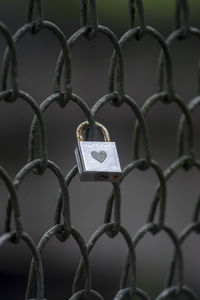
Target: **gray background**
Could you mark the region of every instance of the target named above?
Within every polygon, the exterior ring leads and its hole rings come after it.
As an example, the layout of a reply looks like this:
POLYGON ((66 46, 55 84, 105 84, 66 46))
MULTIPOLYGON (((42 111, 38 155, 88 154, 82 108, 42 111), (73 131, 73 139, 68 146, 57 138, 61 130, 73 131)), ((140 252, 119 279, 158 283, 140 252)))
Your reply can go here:
MULTIPOLYGON (((17 47, 17 54, 19 69, 20 88, 33 96, 39 104, 52 92, 52 78, 56 62, 60 49, 58 43, 50 33, 43 31, 36 35, 26 35, 17 47)), ((113 49, 107 38, 99 34, 92 42, 82 38, 72 49, 72 82, 73 92, 79 95, 91 106, 107 92, 108 68, 113 49)), ((0 118, 0 163, 13 178, 27 161, 27 148, 29 128, 33 117, 32 110, 19 98, 13 105, 1 101, 0 118)), ((46 230, 53 225, 53 218, 58 185, 56 180, 48 170, 41 177, 30 174, 24 181, 19 190, 19 196, 25 230, 37 242, 46 230)), ((139 42, 132 40, 124 50, 125 80, 125 90, 140 106, 152 95, 156 92, 156 66, 160 49, 158 44, 147 35, 139 42)), ((48 136, 48 147, 49 159, 55 162, 66 175, 75 163, 74 150, 76 143, 75 131, 78 124, 85 119, 83 114, 73 102, 62 109, 54 103, 45 114, 48 136)), ((108 183, 81 183, 77 176, 69 186, 72 221, 73 226, 78 229, 86 241, 103 221, 105 205, 112 186, 108 183)), ((71 238, 62 244, 54 239, 49 244, 43 255, 47 299, 67 299, 71 293, 71 286, 80 255, 78 247, 71 238)), ((154 298, 163 288, 169 261, 173 251, 172 243, 163 232, 156 236, 147 235, 137 247, 137 278, 138 286, 145 289, 154 298)), ((132 237, 145 223, 157 182, 157 178, 152 170, 142 172, 136 169, 126 179, 122 185, 122 223, 132 237)), ((93 276, 93 288, 100 292, 106 299, 111 299, 117 291, 126 251, 126 244, 120 235, 112 240, 104 235, 99 241, 90 256, 93 276)), ((181 112, 175 104, 157 104, 147 117, 153 157, 164 170, 168 166, 176 159, 176 132, 181 112)), ((193 169, 187 173, 181 169, 169 182, 166 215, 166 223, 178 233, 189 223, 199 192, 199 173, 193 169)), ((23 299, 30 260, 30 253, 24 244, 17 245, 5 244, 0 250, 0 292, 2 299, 23 299)), ((175 43, 171 50, 176 90, 186 103, 196 96, 197 92, 199 45, 197 38, 190 37, 186 40, 175 43)), ((112 140, 116 141, 122 168, 131 161, 131 141, 135 117, 129 107, 124 104, 119 110, 108 104, 97 116, 97 120, 103 123, 109 130, 112 140)), ((64 3, 64 1, 45 1, 45 19, 55 22, 69 38, 79 27, 79 1, 64 3)), ((127 6, 124 1, 115 2, 102 0, 100 4, 100 23, 112 29, 118 38, 128 29, 127 6)), ((144 1, 148 24, 156 28, 166 37, 172 31, 174 1, 162 0, 162 5, 157 1, 144 1)), ((198 235, 193 234, 185 243, 183 249, 185 264, 185 283, 199 292, 199 255, 200 245, 198 235)), ((25 2, 1 1, 0 19, 7 25, 13 34, 24 22, 25 2)), ((2 234, 7 196, 6 187, 0 182, 1 195, 0 208, 0 226, 2 234)), ((191 6, 192 26, 199 26, 198 14, 199 10, 199 3, 190 0, 191 6)), ((199 151, 199 122, 198 111, 193 114, 195 129, 197 154, 199 151)), ((2 37, 0 43, 0 62, 1 62, 6 45, 2 37)))

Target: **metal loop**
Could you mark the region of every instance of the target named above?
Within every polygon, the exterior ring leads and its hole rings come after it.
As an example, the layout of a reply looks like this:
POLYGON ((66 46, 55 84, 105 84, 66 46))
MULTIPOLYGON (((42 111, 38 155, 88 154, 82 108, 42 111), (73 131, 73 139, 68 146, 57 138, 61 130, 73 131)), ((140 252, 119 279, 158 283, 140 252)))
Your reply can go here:
MULTIPOLYGON (((37 300, 44 300, 44 285, 43 270, 41 258, 40 254, 35 245, 33 241, 29 235, 24 232, 23 233, 21 239, 25 242, 32 253, 35 267, 35 271, 37 284, 37 300)), ((1 246, 7 241, 17 240, 16 239, 17 232, 10 232, 0 236, 0 246, 1 246)), ((29 297, 30 296, 26 294, 26 299, 28 300, 29 297)))
POLYGON ((196 204, 194 210, 192 220, 194 223, 198 223, 196 222, 200 223, 200 196, 199 196, 196 204))
POLYGON ((116 80, 115 82, 115 77, 112 77, 111 74, 111 70, 113 69, 113 65, 112 60, 109 67, 110 71, 109 72, 109 81, 108 92, 110 93, 114 93, 115 91, 115 87, 114 89, 115 83, 116 81, 117 85, 117 89, 118 95, 117 101, 111 102, 112 104, 116 106, 120 106, 124 101, 124 94, 125 96, 124 89, 124 68, 122 51, 120 46, 118 42, 116 37, 113 32, 106 27, 104 26, 99 26, 100 31, 106 35, 110 40, 115 48, 114 53, 113 55, 117 57, 117 71, 116 80))
MULTIPOLYGON (((28 94, 22 91, 19 91, 19 97, 26 101, 31 107, 35 113, 36 116, 38 121, 40 133, 40 154, 41 156, 40 163, 34 171, 38 174, 40 175, 44 173, 47 167, 47 162, 48 158, 47 157, 47 137, 45 124, 43 116, 41 112, 40 108, 34 99, 28 94)), ((30 157, 29 155, 28 161, 31 162, 30 157)), ((29 150, 29 152, 28 155, 30 152, 29 150)))
MULTIPOLYGON (((164 175, 161 169, 159 172, 159 166, 155 167, 157 168, 158 175, 160 173, 159 177, 160 179, 160 184, 158 187, 157 185, 155 196, 150 209, 148 218, 148 222, 153 222, 156 213, 156 209, 158 204, 161 199, 166 199, 166 182, 181 168, 185 168, 186 165, 191 162, 191 157, 189 156, 183 156, 182 158, 177 160, 173 163, 165 170, 164 175), (161 191, 162 189, 162 195, 164 194, 165 196, 160 197, 160 193, 161 191), (160 190, 161 185, 163 187, 160 190)), ((165 205, 166 201, 163 201, 161 206, 160 207, 160 223, 161 225, 163 220, 164 222, 165 210, 165 205)))
MULTIPOLYGON (((183 156, 170 165, 164 172, 164 181, 166 186, 167 181, 181 168, 187 163, 187 161, 191 159, 191 157, 189 156, 183 156)), ((160 195, 160 186, 159 184, 156 188, 156 190, 155 195, 150 208, 148 218, 148 222, 152 222, 154 219, 156 213, 156 209, 160 200, 159 193, 160 195)))
POLYGON ((34 34, 37 34, 42 30, 43 26, 43 21, 41 20, 37 20, 39 21, 34 21, 32 24, 31 32, 34 36, 34 34))
MULTIPOLYGON (((188 132, 187 136, 188 150, 189 154, 188 155, 193 161, 194 155, 194 135, 193 122, 189 110, 183 101, 180 97, 176 95, 173 100, 178 106, 182 112, 187 122, 187 126, 188 132)), ((146 101, 141 109, 141 112, 144 117, 145 118, 148 113, 153 106, 158 102, 163 102, 163 99, 165 99, 167 95, 166 93, 158 93, 160 94, 156 94, 151 97, 146 101)), ((134 132, 133 136, 134 136, 133 144, 133 148, 134 158, 138 158, 139 145, 140 141, 140 131, 138 121, 135 124, 134 132)), ((180 157, 184 154, 182 153, 183 152, 179 153, 179 157, 180 157)))
POLYGON ((83 295, 85 300, 88 300, 86 299, 91 300, 91 296, 93 296, 94 299, 103 300, 105 299, 97 292, 93 290, 90 290, 88 294, 88 296, 85 296, 86 291, 84 290, 80 290, 82 291, 79 291, 72 295, 69 300, 81 300, 83 299, 83 295))
POLYGON ((150 300, 150 298, 147 293, 142 290, 138 288, 136 288, 136 290, 133 296, 130 289, 131 288, 127 288, 119 290, 115 297, 114 296, 114 300, 130 300, 134 299, 134 296, 138 296, 141 300, 150 300))
MULTIPOLYGON (((58 193, 56 202, 55 215, 55 220, 60 220, 60 218, 62 211, 62 191, 61 189, 58 193)), ((67 187, 68 187, 74 177, 77 175, 78 171, 78 167, 76 166, 74 166, 70 172, 66 175, 65 179, 65 183, 67 187)), ((66 236, 64 232, 64 236, 61 231, 57 234, 57 238, 62 241, 64 241, 66 236)))
MULTIPOLYGON (((159 179, 160 185, 159 195, 158 193, 157 196, 159 198, 160 206, 159 213, 159 217, 158 222, 159 228, 163 228, 162 227, 164 223, 166 212, 166 193, 167 195, 166 188, 166 184, 164 175, 162 170, 159 166, 155 161, 151 161, 151 166, 154 170, 159 179)), ((154 211, 154 216, 150 219, 149 217, 148 222, 154 222, 155 212, 156 214, 156 208, 154 211)), ((153 206, 153 203, 152 204, 153 206)))
MULTIPOLYGON (((9 31, 6 26, 2 23, 0 21, 0 31, 3 35, 5 38, 7 42, 10 56, 11 62, 11 83, 12 91, 5 97, 5 101, 12 102, 16 100, 18 95, 18 80, 17 65, 17 61, 15 44, 9 31)), ((2 66, 2 70, 0 80, 0 90, 4 91, 7 88, 4 86, 3 79, 4 73, 4 69, 2 66)), ((3 60, 3 65, 5 64, 5 60, 3 60)), ((9 66, 9 64, 7 64, 7 69, 9 66)))
POLYGON ((43 1, 41 0, 29 0, 28 6, 27 7, 26 18, 26 22, 28 23, 32 23, 32 27, 31 32, 32 34, 36 34, 40 32, 40 31, 43 27, 43 18, 44 20, 43 13, 43 1), (36 21, 33 21, 34 9, 37 11, 36 17, 37 17, 36 21))
MULTIPOLYGON (((124 98, 125 103, 128 104, 135 114, 137 119, 138 119, 142 134, 143 138, 144 145, 145 157, 146 162, 144 168, 146 167, 147 168, 148 167, 148 163, 151 159, 151 154, 149 138, 146 123, 140 109, 137 104, 130 96, 126 95, 124 98)), ((96 115, 105 104, 113 100, 114 97, 113 94, 110 94, 106 95, 97 101, 96 104, 92 107, 91 112, 92 110, 92 114, 95 118, 96 115)), ((138 155, 133 158, 136 160, 140 159, 137 157, 140 155, 138 155)), ((142 163, 142 161, 144 162, 144 160, 142 160, 141 163, 141 165, 144 165, 144 163, 142 163)))
MULTIPOLYGON (((193 121, 190 112, 188 108, 185 104, 184 102, 180 97, 176 96, 174 99, 174 100, 182 111, 183 114, 187 123, 187 127, 188 133, 187 135, 188 151, 189 152, 188 155, 191 156, 192 161, 193 160, 195 155, 194 146, 194 134, 193 121)), ((183 154, 182 152, 177 154, 180 158, 183 154)))
MULTIPOLYGON (((192 232, 196 232, 199 233, 200 227, 200 223, 195 222, 188 225, 181 233, 179 237, 179 243, 181 247, 183 243, 186 239, 192 232)), ((174 252, 171 261, 168 277, 172 283, 173 278, 175 274, 177 261, 177 254, 175 250, 174 252)))
MULTIPOLYGON (((65 230, 59 233, 57 237, 57 238, 63 242, 64 241, 69 237, 71 229, 71 220, 69 202, 69 196, 68 189, 66 185, 64 177, 59 167, 58 168, 54 162, 48 161, 47 164, 47 168, 51 170, 57 178, 62 192, 62 202, 59 203, 55 212, 55 225, 61 223, 61 213, 63 214, 64 224, 64 226, 63 224, 65 230)), ((14 180, 14 185, 15 189, 18 189, 23 179, 27 176, 29 172, 41 164, 40 160, 38 160, 38 159, 31 162, 26 165, 19 171, 14 180)), ((11 199, 8 203, 7 210, 7 217, 6 222, 7 226, 10 226, 11 221, 11 217, 13 208, 11 204, 11 199)))
MULTIPOLYGON (((37 299, 40 300, 44 300, 44 280, 42 262, 41 257, 39 252, 34 243, 28 234, 25 233, 24 232, 22 237, 32 252, 35 266, 36 279, 37 285, 37 299)), ((26 299, 29 297, 26 293, 26 299)))
MULTIPOLYGON (((163 91, 163 84, 164 68, 163 51, 161 51, 158 62, 157 72, 158 84, 158 91, 161 92, 163 91)), ((174 41, 178 39, 180 40, 182 39, 180 38, 185 36, 185 27, 183 28, 177 29, 176 31, 172 32, 166 40, 166 42, 165 42, 168 48, 171 46, 174 41)), ((189 33, 198 37, 199 39, 200 37, 200 30, 196 28, 190 27, 189 26, 189 31, 187 34, 189 33)), ((198 89, 200 89, 200 82, 198 79, 198 89)), ((199 73, 200 75, 200 72, 199 73)))
MULTIPOLYGON (((135 293, 136 287, 136 278, 135 259, 135 250, 132 244, 131 238, 130 237, 128 233, 124 227, 120 226, 120 230, 119 231, 123 236, 127 244, 130 256, 132 272, 132 279, 131 286, 130 290, 132 295, 135 293)), ((89 241, 87 244, 88 255, 89 254, 95 245, 96 243, 103 234, 114 229, 115 229, 114 224, 110 223, 101 226, 94 232, 89 241)), ((78 268, 76 272, 76 274, 73 285, 73 289, 75 289, 79 284, 82 275, 83 267, 83 261, 81 260, 78 268)))
MULTIPOLYGON (((84 139, 83 135, 83 131, 84 127, 88 126, 90 122, 86 121, 82 123, 77 127, 76 132, 76 136, 78 141, 83 141, 84 139)), ((105 143, 106 142, 110 142, 110 137, 108 132, 105 126, 98 122, 95 122, 96 126, 101 129, 102 134, 103 133, 105 143)))
MULTIPOLYGON (((156 224, 152 223, 148 223, 142 227, 135 235, 132 241, 134 243, 134 247, 136 247, 138 242, 143 238, 145 234, 149 232, 154 235, 154 234, 156 231, 158 232, 161 230, 157 231, 158 226, 156 224)), ((123 272, 121 276, 120 284, 120 288, 125 288, 127 284, 128 280, 129 272, 130 268, 130 264, 129 262, 130 258, 129 257, 129 252, 126 257, 126 260, 124 266, 123 272)))
MULTIPOLYGON (((15 225, 16 229, 16 233, 14 237, 11 241, 15 243, 18 243, 20 240, 22 236, 23 230, 23 226, 21 220, 21 216, 20 207, 18 202, 18 198, 15 187, 14 186, 12 180, 6 171, 1 167, 0 168, 0 178, 2 179, 6 186, 9 193, 10 201, 10 207, 14 212, 15 225)), ((9 222, 5 221, 5 231, 7 232, 11 232, 11 227, 9 222)), ((6 220, 9 213, 9 210, 7 210, 6 213, 6 220)))
MULTIPOLYGON (((147 166, 148 168, 148 165, 151 159, 151 150, 150 146, 148 130, 146 124, 143 114, 134 101, 128 96, 126 96, 126 103, 132 108, 136 115, 138 121, 137 123, 140 127, 141 133, 142 131, 144 149, 145 153, 145 158, 147 166)), ((139 156, 138 151, 136 153, 134 150, 133 155, 133 159, 135 160, 139 160, 139 156)), ((135 148, 134 142, 133 142, 133 151, 135 148)), ((135 139, 135 136, 134 137, 135 139)))
MULTIPOLYGON (((184 148, 185 130, 186 116, 184 115, 182 115, 180 119, 177 134, 177 153, 179 157, 184 154, 184 148)), ((196 109, 200 106, 200 96, 198 96, 196 97, 190 101, 187 107, 190 113, 190 114, 196 109)), ((186 170, 187 169, 191 167, 192 167, 194 162, 191 162, 189 166, 188 164, 188 168, 186 164, 185 168, 186 166, 186 170)))
POLYGON ((86 38, 89 39, 89 40, 94 38, 97 33, 98 29, 98 25, 99 25, 97 9, 96 0, 81 0, 81 6, 80 13, 81 11, 80 19, 80 23, 81 27, 87 27, 87 31, 85 33, 86 38), (88 3, 89 1, 90 11, 90 18, 91 26, 88 22, 88 3))
POLYGON ((119 107, 124 103, 124 98, 120 97, 119 93, 117 92, 113 92, 112 95, 112 99, 110 103, 114 106, 118 108, 119 107))
POLYGON ((143 1, 141 0, 129 0, 129 12, 130 24, 130 28, 131 28, 135 27, 135 1, 136 3, 137 9, 139 17, 141 29, 145 29, 146 25, 145 24, 145 19, 144 12, 143 1))
MULTIPOLYGON (((156 233, 160 233, 162 231, 164 231, 170 238, 174 245, 177 254, 176 259, 178 262, 178 279, 177 288, 180 290, 182 286, 183 280, 183 259, 180 245, 177 237, 175 233, 171 228, 164 225, 161 230, 160 230, 159 225, 157 228, 157 225, 153 223, 148 223, 136 233, 132 240, 133 246, 135 248, 141 239, 149 232, 154 235, 155 235, 155 231, 158 227, 159 229, 156 233)), ((128 276, 130 267, 130 262, 129 264, 130 258, 128 253, 126 260, 123 273, 121 279, 121 288, 123 288, 127 283, 128 276)), ((172 284, 172 281, 174 273, 175 272, 171 272, 170 275, 167 280, 167 285, 169 288, 172 284)))
POLYGON ((176 0, 175 7, 175 12, 174 19, 175 29, 179 29, 181 26, 181 11, 183 12, 184 16, 184 23, 185 28, 184 37, 185 38, 189 32, 190 24, 190 14, 189 10, 188 1, 186 0, 176 0))
POLYGON ((27 6, 26 19, 27 23, 31 23, 33 20, 34 9, 38 10, 37 11, 37 16, 39 20, 43 20, 43 1, 41 0, 29 0, 29 2, 27 6))
POLYGON ((185 295, 189 296, 191 300, 199 300, 199 298, 197 294, 189 288, 187 286, 183 286, 179 292, 177 286, 173 286, 171 287, 166 289, 155 299, 157 300, 161 300, 168 299, 169 296, 173 296, 175 298, 180 295, 185 295))
MULTIPOLYGON (((165 58, 166 65, 167 79, 167 85, 169 97, 169 99, 173 98, 174 93, 175 95, 174 87, 171 57, 168 46, 165 41, 163 37, 158 31, 153 28, 149 26, 146 26, 141 33, 141 28, 139 27, 130 29, 123 35, 119 41, 120 46, 122 50, 126 44, 134 37, 138 39, 139 38, 145 33, 151 36, 156 40, 158 41, 163 51, 160 53, 164 54, 165 58)), ((115 52, 114 53, 111 60, 110 69, 110 76, 109 74, 111 88, 110 89, 112 92, 115 79, 115 77, 118 72, 117 65, 118 67, 118 59, 115 52)), ((159 92, 163 90, 160 88, 162 80, 161 79, 162 77, 160 73, 157 74, 159 74, 158 78, 159 92)))
MULTIPOLYGON (((166 187, 164 175, 161 169, 155 161, 151 161, 149 165, 149 167, 153 168, 159 180, 160 184, 160 188, 159 195, 157 192, 156 197, 157 195, 156 202, 156 206, 155 203, 155 199, 153 200, 151 210, 150 208, 151 214, 148 219, 148 222, 152 223, 154 220, 158 204, 159 203, 160 204, 159 211, 158 225, 156 230, 153 231, 156 233, 160 230, 161 230, 164 223, 166 204, 166 187)), ((104 223, 108 223, 111 222, 111 218, 112 214, 114 200, 115 200, 114 191, 112 190, 108 199, 104 217, 104 223)), ((142 164, 143 160, 139 160, 131 163, 125 167, 122 173, 122 175, 118 183, 120 185, 123 181, 128 175, 131 172, 136 168, 142 164)), ((117 215, 116 202, 115 205, 115 220, 118 220, 117 215)), ((108 231, 107 233, 109 237, 112 237, 113 233, 108 231)))
MULTIPOLYGON (((78 231, 74 228, 72 226, 70 234, 74 239, 78 245, 81 252, 83 264, 85 279, 85 287, 84 291, 85 295, 86 295, 90 294, 91 278, 89 263, 86 245, 82 237, 78 231)), ((57 236, 57 235, 60 231, 65 230, 64 226, 59 224, 57 224, 46 232, 41 239, 37 247, 39 253, 41 254, 44 249, 49 241, 53 236, 57 236)), ((29 271, 29 275, 27 289, 27 295, 30 295, 33 283, 35 271, 35 264, 33 260, 32 260, 29 271)), ((78 292, 76 291, 78 290, 73 290, 74 293, 78 292)))
MULTIPOLYGON (((111 221, 112 213, 113 209, 114 197, 114 193, 113 188, 108 198, 106 207, 104 217, 104 223, 110 223, 111 221)), ((130 164, 126 166, 122 173, 122 176, 120 177, 119 184, 121 184, 121 183, 129 172, 128 169, 131 170, 135 167, 136 168, 140 163, 140 161, 136 161, 132 163, 130 168, 130 164)), ((107 233, 109 237, 112 237, 111 233, 108 230, 108 233, 107 233)))
MULTIPOLYGON (((30 299, 26 299, 29 300, 38 300, 38 298, 28 298, 30 299)), ((45 297, 43 300, 47 300, 45 297)))
MULTIPOLYGON (((112 60, 109 68, 109 72, 108 79, 109 77, 108 89, 108 93, 113 95, 112 98, 113 102, 111 102, 112 104, 116 106, 120 106, 124 101, 124 75, 123 58, 121 49, 116 37, 112 31, 108 28, 104 26, 100 25, 98 25, 97 31, 101 33, 107 37, 111 42, 113 45, 115 49, 114 54, 118 59, 117 66, 118 70, 116 79, 117 85, 117 93, 115 90, 115 80, 114 76, 111 76, 113 65, 112 60)), ((58 58, 54 75, 54 90, 57 91, 59 90, 61 74, 64 60, 63 59, 63 53, 61 52, 58 58)), ((77 31, 68 41, 69 48, 70 47, 71 47, 75 44, 78 39, 87 33, 87 27, 84 27, 77 31)))
POLYGON ((32 27, 31 32, 32 34, 36 34, 40 32, 42 30, 43 26, 43 22, 44 18, 43 13, 43 1, 41 0, 29 0, 28 6, 27 7, 26 18, 26 22, 28 23, 32 23, 32 27), (34 8, 36 8, 37 12, 37 17, 36 21, 33 21, 34 8))
POLYGON ((135 38, 137 41, 140 41, 145 34, 145 30, 140 27, 137 27, 136 31, 135 38))
MULTIPOLYGON (((71 91, 72 93, 71 86, 71 56, 69 47, 66 39, 64 34, 63 33, 54 23, 46 21, 42 21, 42 28, 47 30, 53 33, 57 38, 62 48, 63 56, 64 57, 63 62, 65 64, 64 83, 64 89, 65 87, 63 98, 61 102, 63 107, 64 106, 65 106, 71 98, 71 91)), ((4 56, 2 68, 2 74, 1 81, 2 89, 6 91, 7 85, 7 80, 9 68, 9 64, 10 56, 8 49, 6 49, 4 56)), ((21 40, 26 33, 31 33, 33 29, 33 25, 34 24, 30 23, 25 25, 18 30, 13 37, 13 41, 16 43, 21 40)), ((60 92, 60 86, 59 86, 57 81, 53 80, 53 88, 54 92, 60 92)), ((54 76, 55 78, 59 72, 60 71, 56 68, 54 76)), ((15 73, 12 73, 15 75, 15 80, 17 77, 15 73)))
POLYGON ((119 184, 119 182, 115 183, 114 182, 112 183, 113 187, 111 195, 108 200, 107 205, 107 207, 105 213, 104 222, 105 224, 110 223, 111 223, 111 217, 113 206, 113 202, 114 204, 114 219, 113 226, 110 230, 106 231, 106 233, 109 238, 113 238, 119 233, 121 222, 121 194, 119 184), (109 205, 110 203, 110 207, 109 205))
MULTIPOLYGON (((71 100, 79 106, 88 120, 90 127, 90 137, 94 140, 97 135, 97 131, 95 121, 90 110, 88 106, 84 100, 78 96, 72 93, 71 100)), ((35 153, 36 147, 35 143, 36 139, 37 125, 38 121, 36 117, 37 116, 35 116, 32 121, 32 122, 29 135, 29 161, 36 159, 36 157, 35 153)), ((60 104, 61 94, 59 93, 55 93, 46 98, 40 105, 40 109, 43 114, 47 110, 49 106, 55 102, 60 104)))

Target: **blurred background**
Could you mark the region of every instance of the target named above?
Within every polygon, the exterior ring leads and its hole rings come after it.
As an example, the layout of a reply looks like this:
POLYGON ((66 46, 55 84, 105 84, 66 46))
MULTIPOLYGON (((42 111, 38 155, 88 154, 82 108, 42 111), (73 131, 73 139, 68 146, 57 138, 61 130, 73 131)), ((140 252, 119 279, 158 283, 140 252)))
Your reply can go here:
MULTIPOLYGON (((17 53, 20 89, 30 94, 39 104, 52 93, 52 80, 56 62, 61 48, 52 34, 44 30, 36 35, 26 35, 17 46, 17 53)), ((72 48, 72 88, 74 93, 82 97, 90 107, 107 92, 109 64, 113 49, 109 41, 99 33, 94 40, 80 39, 72 48)), ((24 229, 37 243, 45 232, 52 226, 57 193, 59 188, 56 178, 48 170, 41 176, 27 175, 19 189, 19 197, 23 219, 24 229)), ((26 163, 28 155, 28 135, 33 116, 33 112, 23 100, 18 99, 13 105, 1 101, 0 118, 0 164, 13 178, 26 163)), ((146 36, 140 41, 132 40, 124 49, 125 90, 141 107, 146 100, 156 92, 156 70, 160 47, 151 37, 146 36)), ((55 162, 66 176, 75 164, 74 149, 76 145, 75 128, 86 118, 75 103, 70 103, 63 109, 54 103, 44 115, 47 126, 49 159, 55 162)), ((71 294, 71 287, 80 256, 79 249, 71 237, 64 243, 59 243, 56 239, 52 239, 43 253, 45 280, 45 295, 48 300, 59 299, 68 299, 71 294)), ((167 234, 161 233, 155 236, 148 234, 139 244, 136 250, 137 258, 137 286, 147 291, 153 300, 163 289, 166 275, 173 250, 173 245, 167 234)), ((69 186, 72 221, 73 226, 78 229, 86 241, 103 222, 105 207, 112 186, 108 183, 81 183, 77 175, 69 186)), ((104 235, 98 242, 90 256, 93 286, 106 299, 112 299, 118 290, 119 281, 127 251, 125 242, 121 236, 111 239, 104 235)), ((136 169, 122 183, 122 224, 132 236, 145 224, 157 182, 157 178, 152 170, 142 172, 136 169)), ((194 168, 187 172, 181 170, 168 182, 167 189, 166 225, 172 227, 178 235, 190 222, 199 193, 199 172, 194 168)), ((147 117, 153 157, 164 171, 176 158, 176 137, 181 111, 175 104, 156 104, 147 117)), ((0 299, 23 299, 31 255, 25 244, 22 242, 17 246, 7 243, 0 249, 0 299)), ((171 48, 176 91, 187 103, 197 95, 198 85, 198 66, 200 43, 196 37, 190 35, 187 39, 175 42, 171 48)), ((103 123, 109 130, 112 140, 116 141, 122 168, 131 161, 131 146, 135 117, 129 107, 125 104, 118 109, 108 104, 97 116, 97 120, 103 123)), ((44 11, 45 19, 57 24, 68 38, 79 29, 79 11, 80 1, 49 0, 44 2, 44 11)), ((129 26, 128 13, 128 1, 120 0, 98 0, 97 4, 99 9, 99 23, 110 28, 119 39, 129 26)), ((175 0, 145 0, 144 5, 147 24, 157 29, 166 38, 173 29, 175 0)), ((183 245, 184 263, 184 283, 200 294, 199 284, 200 268, 199 254, 200 248, 199 236, 193 233, 183 245)), ((27 1, 0 0, 0 20, 7 25, 12 34, 25 23, 25 13, 27 1)), ((200 1, 189 0, 192 27, 199 27, 200 1)), ((0 222, 1 235, 3 233, 7 193, 5 186, 1 181, 0 222)), ((192 114, 195 128, 195 141, 196 153, 200 150, 199 136, 200 120, 198 110, 192 114)), ((0 64, 6 47, 4 39, 0 35, 0 64)))

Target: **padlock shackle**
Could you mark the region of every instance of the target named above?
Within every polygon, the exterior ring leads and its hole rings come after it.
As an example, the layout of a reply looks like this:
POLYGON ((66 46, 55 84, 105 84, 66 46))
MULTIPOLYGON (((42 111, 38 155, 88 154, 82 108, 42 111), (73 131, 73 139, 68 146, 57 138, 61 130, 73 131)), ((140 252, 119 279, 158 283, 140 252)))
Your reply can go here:
MULTIPOLYGON (((77 127, 76 133, 77 139, 80 143, 80 141, 84 141, 83 136, 83 131, 84 127, 89 125, 89 123, 90 122, 86 121, 82 123, 77 127)), ((98 122, 95 122, 96 126, 100 128, 102 132, 104 137, 104 141, 106 142, 110 142, 110 137, 108 131, 105 126, 98 122)))

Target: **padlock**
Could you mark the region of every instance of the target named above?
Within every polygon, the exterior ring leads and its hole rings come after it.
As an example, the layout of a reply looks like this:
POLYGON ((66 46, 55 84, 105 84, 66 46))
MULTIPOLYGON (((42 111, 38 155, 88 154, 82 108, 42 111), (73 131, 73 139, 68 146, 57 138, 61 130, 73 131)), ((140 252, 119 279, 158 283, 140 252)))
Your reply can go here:
POLYGON ((83 128, 89 124, 86 120, 77 127, 76 133, 78 144, 75 150, 75 154, 79 173, 81 181, 118 181, 122 173, 119 160, 115 142, 110 142, 109 134, 106 128, 100 123, 96 121, 96 126, 100 128, 102 132, 104 137, 104 141, 83 141, 83 128))

